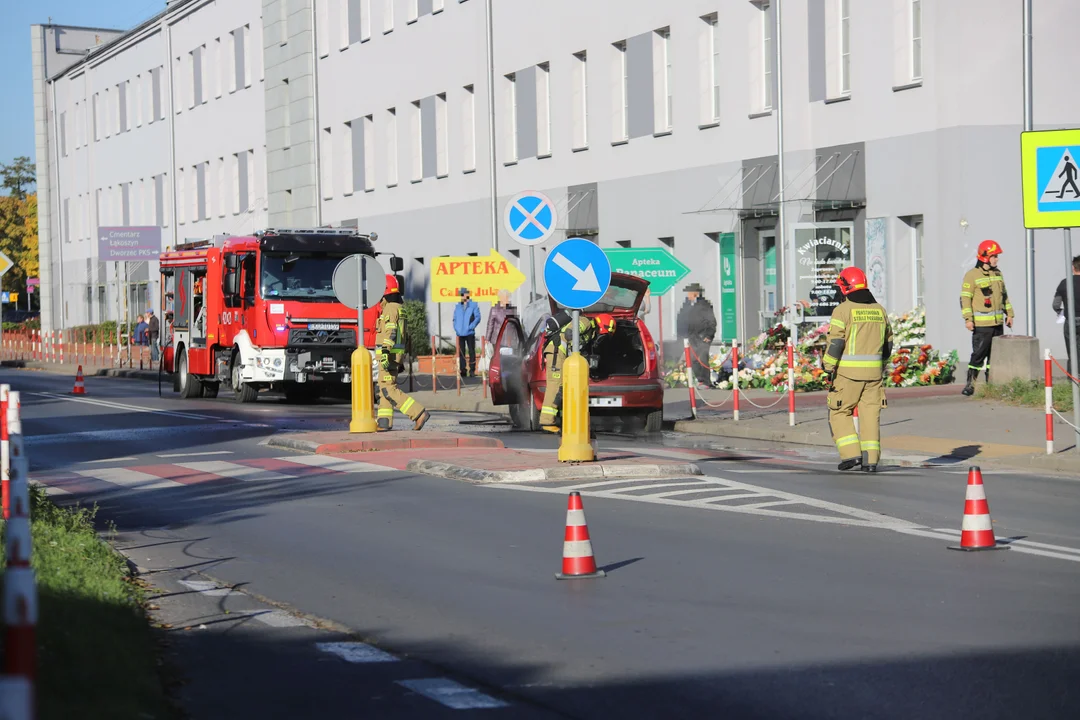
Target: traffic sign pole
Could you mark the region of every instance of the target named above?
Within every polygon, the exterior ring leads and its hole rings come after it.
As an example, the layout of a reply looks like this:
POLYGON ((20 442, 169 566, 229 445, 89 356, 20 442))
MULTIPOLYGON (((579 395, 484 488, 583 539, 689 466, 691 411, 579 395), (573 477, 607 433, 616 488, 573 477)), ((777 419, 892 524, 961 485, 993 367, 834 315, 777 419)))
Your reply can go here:
MULTIPOLYGON (((1077 351, 1077 335, 1075 305, 1075 292, 1072 277, 1072 262, 1073 254, 1071 228, 1064 228, 1064 240, 1066 276, 1067 306, 1066 318, 1068 325, 1068 334, 1070 346, 1070 372, 1073 378, 1079 378, 1080 355, 1077 351)), ((1080 385, 1074 381, 1070 381, 1072 392, 1073 413, 1076 432, 1075 452, 1080 452, 1080 385)))

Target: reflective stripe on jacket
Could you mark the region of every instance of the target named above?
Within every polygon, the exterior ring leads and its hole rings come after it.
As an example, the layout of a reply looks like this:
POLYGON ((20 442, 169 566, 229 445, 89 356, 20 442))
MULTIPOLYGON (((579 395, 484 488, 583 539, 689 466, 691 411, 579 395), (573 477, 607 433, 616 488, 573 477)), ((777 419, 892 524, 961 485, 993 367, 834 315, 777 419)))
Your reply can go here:
POLYGON ((1014 318, 1013 307, 1009 300, 1002 273, 997 269, 984 269, 980 266, 970 270, 964 275, 960 296, 960 303, 963 321, 971 321, 978 327, 990 327, 1004 324, 1006 318, 1014 318))
POLYGON ((854 380, 873 380, 882 377, 886 354, 890 351, 892 333, 885 308, 877 303, 856 303, 846 299, 832 312, 826 350, 823 360, 824 369, 854 380))
POLYGON ((381 303, 381 310, 376 325, 376 354, 400 355, 405 351, 401 341, 401 333, 399 327, 399 321, 402 305, 398 303, 390 303, 384 299, 381 303))

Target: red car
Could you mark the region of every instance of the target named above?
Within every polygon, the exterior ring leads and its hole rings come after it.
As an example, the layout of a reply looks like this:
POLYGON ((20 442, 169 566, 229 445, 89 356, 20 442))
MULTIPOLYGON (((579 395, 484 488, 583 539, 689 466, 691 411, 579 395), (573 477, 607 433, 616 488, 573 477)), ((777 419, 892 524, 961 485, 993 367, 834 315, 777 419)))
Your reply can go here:
MULTIPOLYGON (((599 301, 583 311, 588 317, 607 312, 616 319, 616 332, 599 343, 595 356, 586 355, 590 365, 590 416, 595 425, 620 424, 630 420, 644 426, 645 432, 658 432, 662 427, 664 390, 657 364, 657 350, 651 334, 637 314, 649 281, 622 273, 612 273, 610 287, 599 301)), ((518 317, 508 317, 499 333, 488 375, 494 405, 510 405, 510 414, 515 427, 538 431, 540 409, 546 386, 546 370, 542 366, 543 327, 546 315, 526 335, 518 317)), ((549 295, 551 314, 560 308, 549 295)))

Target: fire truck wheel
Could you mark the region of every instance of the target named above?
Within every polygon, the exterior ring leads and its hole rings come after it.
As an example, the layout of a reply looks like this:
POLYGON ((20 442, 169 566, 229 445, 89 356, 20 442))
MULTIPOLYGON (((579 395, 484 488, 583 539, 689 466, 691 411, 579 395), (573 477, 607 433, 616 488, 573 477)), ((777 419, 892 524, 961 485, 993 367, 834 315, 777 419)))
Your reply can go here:
POLYGON ((219 382, 207 383, 203 382, 202 397, 207 398, 215 398, 218 396, 219 388, 219 382))
POLYGON ((199 398, 202 394, 202 384, 199 379, 192 375, 189 371, 188 358, 186 350, 181 353, 178 365, 179 391, 182 398, 186 399, 199 398))
POLYGON ((231 383, 234 393, 234 399, 240 403, 249 403, 257 401, 259 391, 257 387, 242 381, 240 377, 240 356, 238 352, 235 352, 232 358, 230 372, 231 383))

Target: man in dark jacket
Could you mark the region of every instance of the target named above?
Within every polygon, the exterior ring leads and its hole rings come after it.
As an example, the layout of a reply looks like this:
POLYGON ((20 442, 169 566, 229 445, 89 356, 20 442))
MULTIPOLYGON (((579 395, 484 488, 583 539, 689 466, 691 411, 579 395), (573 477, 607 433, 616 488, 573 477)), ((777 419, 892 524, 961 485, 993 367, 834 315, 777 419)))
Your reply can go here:
MULTIPOLYGON (((1070 362, 1067 367, 1071 368, 1071 358, 1072 350, 1070 340, 1070 333, 1068 324, 1066 279, 1063 279, 1057 287, 1053 300, 1053 308, 1056 313, 1064 316, 1063 328, 1065 344, 1070 362)), ((1072 261, 1072 273, 1071 280, 1073 284, 1074 296, 1074 320, 1077 330, 1078 346, 1080 346, 1080 256, 1075 256, 1072 261)))
POLYGON ((148 335, 152 361, 156 362, 158 359, 158 352, 160 332, 160 323, 154 312, 153 308, 148 308, 146 314, 146 320, 148 327, 148 335))
POLYGON ((709 365, 709 347, 715 335, 717 324, 715 312, 712 305, 702 295, 705 289, 698 283, 692 283, 683 288, 687 295, 687 303, 685 307, 686 337, 689 341, 692 352, 691 361, 697 381, 706 385, 711 385, 711 371, 709 365))

